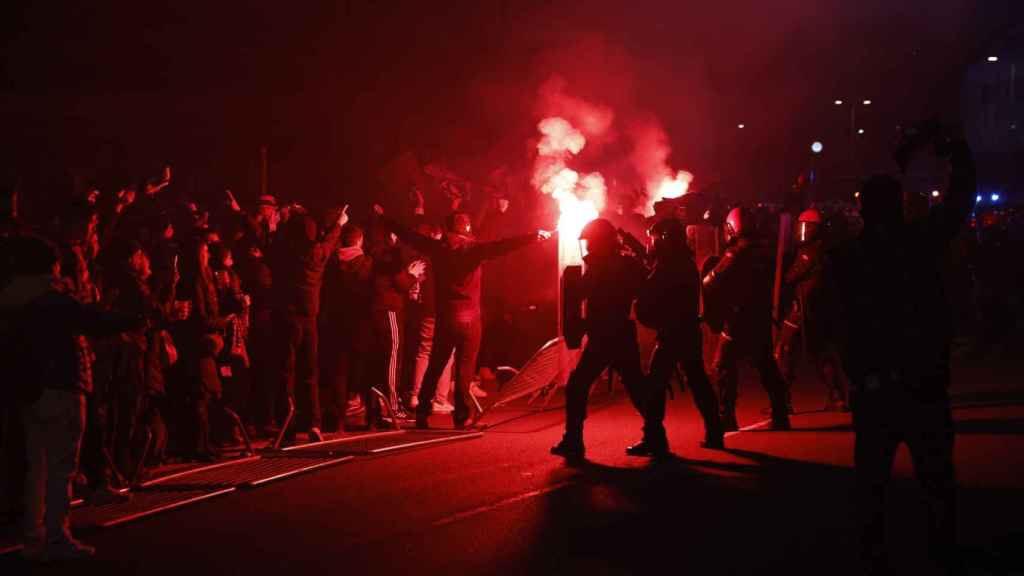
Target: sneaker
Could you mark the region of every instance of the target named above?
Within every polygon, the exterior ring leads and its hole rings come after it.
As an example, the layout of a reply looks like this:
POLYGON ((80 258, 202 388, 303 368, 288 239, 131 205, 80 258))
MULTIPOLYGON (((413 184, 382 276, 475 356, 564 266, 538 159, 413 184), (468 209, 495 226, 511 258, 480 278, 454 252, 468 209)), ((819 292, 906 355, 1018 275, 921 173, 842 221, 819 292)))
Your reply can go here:
POLYGON ((488 393, 481 388, 478 381, 473 381, 470 386, 470 393, 474 396, 478 398, 484 398, 488 396, 488 393))
POLYGON ((46 546, 45 553, 45 560, 70 560, 94 557, 96 551, 94 547, 86 545, 74 539, 68 539, 50 543, 46 546))
POLYGON ((102 486, 93 491, 87 499, 88 504, 94 506, 101 506, 113 504, 122 504, 130 501, 133 496, 129 493, 116 490, 109 486, 102 486))
POLYGON ((347 408, 346 406, 345 416, 353 416, 361 414, 365 412, 365 408, 361 396, 356 396, 347 402, 347 408))
POLYGON ((447 402, 439 402, 435 400, 432 404, 432 409, 433 413, 440 414, 451 414, 454 410, 454 406, 447 402))
POLYGON ((323 442, 324 438, 321 430, 317 427, 311 427, 308 433, 308 439, 310 443, 323 442))

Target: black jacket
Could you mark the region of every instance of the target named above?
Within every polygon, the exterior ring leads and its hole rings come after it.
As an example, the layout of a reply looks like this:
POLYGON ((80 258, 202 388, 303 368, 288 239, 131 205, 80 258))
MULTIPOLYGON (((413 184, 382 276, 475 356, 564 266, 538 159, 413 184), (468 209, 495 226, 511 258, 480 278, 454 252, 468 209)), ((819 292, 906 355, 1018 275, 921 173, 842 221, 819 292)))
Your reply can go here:
POLYGON ((486 260, 502 256, 536 241, 536 234, 528 234, 490 242, 480 242, 467 237, 448 234, 440 240, 421 235, 387 218, 381 218, 382 223, 394 231, 399 238, 430 259, 435 280, 435 295, 438 318, 446 315, 464 313, 480 313, 481 299, 481 264, 486 260))
POLYGON ((585 257, 586 269, 580 281, 580 290, 585 303, 585 320, 586 332, 591 337, 610 336, 621 335, 623 328, 632 326, 631 314, 633 301, 637 298, 647 274, 647 270, 640 261, 634 258, 619 254, 596 259, 592 254, 585 257))
POLYGON ((637 318, 642 324, 658 331, 659 336, 667 336, 674 333, 681 333, 685 330, 691 331, 697 322, 699 311, 700 277, 692 254, 681 253, 669 258, 660 258, 642 285, 636 305, 637 318))
POLYGON ((746 341, 770 338, 773 284, 774 280, 774 254, 770 248, 754 239, 741 238, 726 250, 718 264, 703 280, 706 309, 709 298, 720 302, 724 311, 724 332, 731 338, 746 341))
POLYGON ((140 328, 144 321, 140 317, 104 312, 96 307, 82 304, 67 294, 58 291, 51 286, 52 279, 44 276, 15 276, 0 291, 0 304, 7 341, 3 343, 5 354, 6 377, 12 386, 17 383, 27 395, 18 394, 23 400, 32 401, 45 389, 77 390, 88 394, 92 389, 91 366, 91 352, 83 336, 100 337, 140 328))
POLYGON ((838 247, 834 255, 838 290, 843 318, 840 324, 846 328, 841 348, 845 368, 855 388, 864 385, 870 375, 873 382, 897 381, 925 395, 943 393, 949 382, 949 353, 952 336, 951 307, 968 303, 949 303, 942 276, 945 261, 950 257, 950 245, 973 206, 976 183, 974 164, 966 143, 954 146, 952 160, 953 170, 949 189, 943 202, 932 208, 927 217, 919 221, 904 224, 887 238, 867 227, 858 237, 838 247))
POLYGON ((287 223, 279 238, 271 245, 268 261, 273 279, 271 290, 272 308, 278 311, 309 318, 315 318, 319 312, 320 291, 327 262, 336 249, 340 238, 340 226, 334 225, 328 229, 323 239, 318 241, 316 223, 307 215, 299 215, 287 223))

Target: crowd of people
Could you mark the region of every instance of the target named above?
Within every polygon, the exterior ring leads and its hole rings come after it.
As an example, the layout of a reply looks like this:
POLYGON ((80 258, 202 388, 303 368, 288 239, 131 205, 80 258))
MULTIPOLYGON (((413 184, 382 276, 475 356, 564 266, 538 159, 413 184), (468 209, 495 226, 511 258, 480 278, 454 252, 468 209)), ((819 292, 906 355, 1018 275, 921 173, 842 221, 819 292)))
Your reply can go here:
MULTIPOLYGON (((450 413, 457 429, 473 417, 484 312, 481 293, 482 263, 551 237, 543 231, 490 241, 478 240, 482 219, 455 208, 441 220, 426 218, 422 193, 414 191, 408 209, 392 215, 379 206, 358 225, 343 206, 318 216, 266 194, 244 208, 228 190, 222 211, 213 215, 169 193, 173 176, 167 167, 162 176, 106 195, 92 187, 47 221, 31 227, 18 217, 16 193, 4 192, 0 290, 5 362, 12 377, 4 420, 4 445, 9 463, 4 493, 26 496, 8 503, 26 521, 27 550, 59 556, 91 555, 68 531, 69 488, 77 478, 85 500, 99 504, 130 499, 125 490, 152 468, 174 460, 217 461, 224 446, 241 444, 244 438, 321 441, 324 433, 355 427, 392 426, 404 418, 425 429, 433 413, 450 413)), ((822 382, 830 410, 854 410, 858 438, 857 463, 866 530, 880 531, 880 500, 896 444, 906 440, 919 458, 918 472, 929 491, 936 546, 950 542, 952 474, 948 387, 949 346, 957 326, 940 322, 948 286, 959 286, 942 256, 956 238, 983 238, 973 250, 988 253, 1005 248, 1006 235, 964 233, 975 185, 968 150, 953 149, 953 181, 945 200, 922 218, 904 221, 898 181, 876 176, 862 187, 858 226, 851 226, 846 213, 821 207, 803 210, 795 220, 796 249, 783 265, 782 285, 774 288, 777 227, 766 233, 764 211, 736 206, 724 220, 726 246, 721 256, 698 267, 691 233, 678 217, 652 219, 646 245, 602 217, 583 228, 586 270, 577 288, 585 305, 586 344, 566 386, 566 435, 551 451, 572 461, 584 457, 583 430, 589 388, 607 367, 619 375, 643 421, 643 438, 626 453, 657 458, 670 453, 664 423, 666 390, 673 376, 688 384, 705 425, 705 448, 723 449, 725 433, 737 429, 738 363, 746 359, 756 368, 770 401, 772 429, 788 431, 796 351, 801 348, 822 382), (657 347, 647 372, 642 369, 635 319, 655 332, 657 347), (719 334, 710 371, 706 369, 701 322, 719 334)), ((985 291, 1008 285, 989 256, 971 269, 985 291)), ((1011 294, 1000 288, 981 311, 990 320, 1010 304, 1011 294)), ((978 338, 984 348, 997 338, 998 324, 978 338)), ((500 214, 509 208, 507 197, 485 202, 500 214)))
MULTIPOLYGON (((12 377, 4 415, 5 495, 13 516, 27 514, 29 550, 44 549, 57 556, 90 553, 67 532, 67 512, 71 485, 89 502, 99 504, 129 500, 128 488, 157 466, 178 461, 216 462, 225 449, 255 437, 288 443, 323 441, 325 432, 356 428, 391 427, 415 409, 422 426, 430 413, 452 413, 457 426, 468 420, 470 395, 484 396, 476 374, 482 327, 481 263, 549 235, 536 233, 496 242, 478 242, 474 233, 486 210, 472 215, 456 210, 443 223, 425 216, 423 196, 416 190, 406 212, 393 219, 375 212, 358 224, 350 220, 347 205, 317 218, 298 204, 280 204, 273 195, 261 195, 251 208, 241 206, 230 191, 225 192, 225 209, 213 215, 172 193, 171 171, 108 195, 91 187, 46 222, 27 224, 18 217, 16 193, 5 192, 0 300, 6 369, 12 377)), ((493 197, 485 206, 504 213, 508 199, 493 197)))

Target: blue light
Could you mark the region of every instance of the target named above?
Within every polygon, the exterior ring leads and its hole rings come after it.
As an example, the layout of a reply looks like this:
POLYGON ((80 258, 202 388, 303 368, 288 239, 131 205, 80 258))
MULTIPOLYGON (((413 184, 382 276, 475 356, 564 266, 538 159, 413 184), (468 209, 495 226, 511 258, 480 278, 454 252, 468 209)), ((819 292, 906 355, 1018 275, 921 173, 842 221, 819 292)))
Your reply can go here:
POLYGON ((998 202, 1000 199, 1000 195, 996 193, 993 193, 990 198, 992 202, 998 202))
POLYGON ((977 195, 976 198, 976 203, 980 203, 982 201, 982 197, 981 195, 977 195))

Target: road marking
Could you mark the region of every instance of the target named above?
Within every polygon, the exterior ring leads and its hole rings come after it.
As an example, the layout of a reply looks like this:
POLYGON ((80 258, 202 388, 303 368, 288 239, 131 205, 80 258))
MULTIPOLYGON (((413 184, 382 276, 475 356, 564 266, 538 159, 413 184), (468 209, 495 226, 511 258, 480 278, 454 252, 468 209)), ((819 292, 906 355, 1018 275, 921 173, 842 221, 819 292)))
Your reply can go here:
POLYGON ((767 419, 761 421, 754 424, 743 427, 738 430, 725 433, 723 437, 729 437, 740 433, 741 432, 753 430, 762 427, 767 424, 771 424, 771 419, 767 419))
POLYGON ((475 508, 448 516, 440 519, 434 522, 433 526, 437 527, 446 525, 474 516, 489 512, 505 506, 549 493, 567 486, 573 484, 573 481, 563 481, 558 483, 501 500, 495 503, 475 508))

